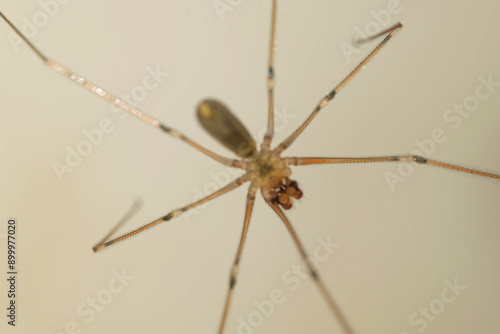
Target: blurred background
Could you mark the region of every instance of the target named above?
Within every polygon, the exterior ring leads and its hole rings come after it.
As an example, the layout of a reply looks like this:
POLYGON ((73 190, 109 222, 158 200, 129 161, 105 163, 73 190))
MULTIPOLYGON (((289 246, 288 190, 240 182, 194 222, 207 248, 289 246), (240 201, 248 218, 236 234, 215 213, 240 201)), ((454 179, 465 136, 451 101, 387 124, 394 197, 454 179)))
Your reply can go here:
MULTIPOLYGON (((47 68, 23 45, 19 45, 9 26, 0 23, 0 42, 0 149, 3 160, 0 181, 0 263, 6 274, 6 248, 7 218, 18 219, 18 322, 15 329, 1 321, 1 333, 217 333, 230 271, 241 233, 247 185, 200 208, 97 255, 90 250, 129 209, 135 197, 143 198, 144 205, 123 230, 139 227, 222 186, 237 175, 181 142, 113 109, 109 104, 47 68), (103 127, 109 130, 89 146, 87 136, 103 127), (68 167, 68 151, 87 153, 68 167)), ((500 86, 485 87, 481 80, 500 82, 498 35, 500 28, 498 1, 294 1, 279 1, 276 52, 276 143, 284 139, 305 119, 320 100, 367 55, 377 42, 355 49, 351 42, 361 32, 370 34, 401 20, 406 27, 349 83, 285 154, 292 156, 362 156, 404 154, 419 149, 417 142, 426 143, 429 158, 499 173, 500 86), (466 103, 474 111, 458 113, 454 106, 466 103), (442 140, 430 142, 437 130, 442 140)), ((331 254, 320 251, 319 272, 358 333, 497 333, 500 329, 500 269, 497 258, 500 251, 500 183, 429 166, 407 170, 398 163, 366 165, 330 165, 293 168, 294 175, 305 195, 287 214, 312 256, 327 239, 336 244, 331 254), (390 188, 388 176, 402 178, 390 188), (456 281, 463 290, 445 290, 456 281)), ((28 1, 4 1, 0 10, 32 36, 32 41, 51 58, 122 98, 130 97, 141 109, 220 154, 232 155, 201 130, 194 116, 195 105, 204 97, 214 97, 226 103, 260 141, 267 118, 266 72, 269 44, 271 1, 184 0, 128 2, 114 0, 95 2, 73 0, 66 3, 28 1), (163 73, 154 80, 150 72, 163 73)), ((226 333, 342 333, 314 284, 292 271, 302 263, 285 227, 259 196, 255 205, 226 333), (258 306, 275 292, 284 296, 265 313, 258 306)), ((7 284, 2 278, 0 304, 5 311, 7 284)))

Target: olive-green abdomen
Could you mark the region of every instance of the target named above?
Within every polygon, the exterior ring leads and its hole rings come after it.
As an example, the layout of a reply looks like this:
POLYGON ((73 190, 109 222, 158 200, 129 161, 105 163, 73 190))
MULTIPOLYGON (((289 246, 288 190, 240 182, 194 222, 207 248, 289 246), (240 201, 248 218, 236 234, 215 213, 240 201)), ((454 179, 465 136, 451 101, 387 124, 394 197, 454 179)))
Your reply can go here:
POLYGON ((252 158, 257 152, 256 143, 242 123, 233 115, 225 105, 218 101, 210 99, 201 101, 197 108, 197 115, 202 127, 212 135, 216 139, 226 147, 232 151, 238 156, 242 158, 252 158))

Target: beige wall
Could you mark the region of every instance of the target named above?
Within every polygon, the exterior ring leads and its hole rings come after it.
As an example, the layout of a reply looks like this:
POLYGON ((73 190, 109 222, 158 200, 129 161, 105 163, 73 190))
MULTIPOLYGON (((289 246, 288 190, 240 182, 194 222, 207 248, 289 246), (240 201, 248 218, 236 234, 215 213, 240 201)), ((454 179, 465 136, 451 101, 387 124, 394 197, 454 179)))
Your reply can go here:
MULTIPOLYGON (((124 213, 137 195, 146 203, 128 226, 131 230, 193 200, 196 192, 204 192, 216 183, 212 175, 229 175, 222 167, 192 149, 130 117, 121 120, 106 103, 44 67, 24 46, 16 54, 7 37, 12 31, 0 23, 0 128, 2 161, 0 233, 5 233, 7 216, 19 219, 19 333, 60 333, 74 321, 83 333, 216 333, 243 217, 245 192, 242 188, 208 205, 187 221, 182 217, 103 253, 93 254, 90 249, 124 213), (67 144, 74 149, 85 138, 81 131, 94 129, 107 117, 115 128, 76 168, 59 182, 50 165, 55 161, 64 162, 67 144), (90 320, 89 306, 76 310, 87 298, 108 296, 109 284, 117 290, 112 270, 123 270, 135 278, 90 320)), ((500 183, 423 166, 391 192, 383 173, 398 173, 398 164, 305 167, 293 169, 305 196, 288 214, 310 252, 327 236, 340 245, 319 267, 320 273, 359 333, 417 333, 423 326, 420 314, 415 327, 407 319, 420 308, 438 305, 447 279, 468 286, 428 327, 426 333, 491 333, 499 331, 498 309, 500 300, 498 255, 500 183)), ((406 28, 330 103, 289 151, 289 155, 344 156, 403 154, 417 149, 415 141, 430 138, 433 130, 443 128, 447 137, 428 157, 499 172, 500 87, 455 129, 442 119, 446 110, 474 96, 479 76, 500 81, 498 34, 500 27, 498 1, 400 1, 401 11, 389 21, 402 21, 406 28)), ((219 153, 229 154, 198 127, 193 112, 199 100, 210 95, 226 102, 254 134, 265 127, 267 105, 265 79, 269 38, 270 1, 243 1, 220 19, 211 1, 170 1, 161 2, 69 1, 32 39, 46 54, 118 95, 139 92, 148 69, 158 66, 171 74, 139 104, 142 109, 219 153)), ((377 22, 371 11, 389 10, 388 1, 322 1, 280 1, 278 11, 276 109, 291 116, 278 121, 277 140, 283 140, 309 113, 323 95, 332 89, 375 44, 370 44, 348 60, 340 47, 351 42, 356 29, 377 22)), ((286 299, 253 333, 341 333, 312 282, 304 282, 293 292, 288 269, 300 263, 297 252, 276 216, 258 199, 256 204, 226 333, 237 333, 238 317, 246 319, 256 310, 252 302, 269 298, 273 289, 283 291, 286 299)), ((0 9, 18 25, 42 10, 35 0, 3 4, 0 9)), ((2 307, 5 299, 6 283, 0 279, 2 307)), ((6 327, 4 316, 0 328, 3 334, 6 327)))

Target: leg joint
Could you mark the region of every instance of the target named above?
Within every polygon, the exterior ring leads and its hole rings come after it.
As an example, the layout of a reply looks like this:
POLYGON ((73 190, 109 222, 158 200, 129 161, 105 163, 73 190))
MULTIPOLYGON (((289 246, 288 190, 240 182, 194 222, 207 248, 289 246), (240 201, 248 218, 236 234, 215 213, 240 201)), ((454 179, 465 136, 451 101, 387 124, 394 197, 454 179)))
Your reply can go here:
POLYGON ((230 278, 229 288, 232 289, 236 284, 236 279, 238 272, 239 267, 237 262, 233 265, 230 278))
POLYGON ((402 156, 398 159, 401 161, 412 162, 420 163, 424 164, 427 163, 427 159, 421 156, 413 155, 409 155, 407 156, 402 156))
POLYGON ((320 280, 319 279, 319 276, 317 272, 315 270, 311 269, 310 271, 311 273, 311 277, 316 281, 320 280))

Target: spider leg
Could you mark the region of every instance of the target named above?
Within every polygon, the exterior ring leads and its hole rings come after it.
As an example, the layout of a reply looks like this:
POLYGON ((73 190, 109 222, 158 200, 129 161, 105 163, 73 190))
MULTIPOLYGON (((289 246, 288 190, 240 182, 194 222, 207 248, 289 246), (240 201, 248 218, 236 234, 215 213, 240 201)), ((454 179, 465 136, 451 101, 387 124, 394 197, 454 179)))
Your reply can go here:
POLYGON ((500 175, 475 169, 463 167, 433 160, 427 159, 423 157, 414 155, 403 155, 399 156, 364 157, 355 157, 351 158, 347 157, 340 158, 310 157, 295 157, 283 158, 288 165, 294 165, 299 166, 303 165, 324 164, 349 163, 361 163, 384 162, 392 162, 396 161, 405 162, 412 162, 435 166, 448 169, 495 179, 500 179, 500 175))
POLYGON ((309 258, 299 238, 290 222, 278 205, 271 202, 267 201, 268 205, 276 212, 283 222, 290 233, 304 261, 307 265, 310 272, 311 276, 328 304, 332 312, 337 319, 344 333, 349 334, 355 334, 355 333, 346 317, 320 278, 317 271, 313 267, 309 261, 306 260, 309 258))
POLYGON ((21 38, 38 57, 43 61, 45 65, 99 96, 103 98, 136 117, 147 123, 184 142, 213 159, 222 164, 233 167, 242 168, 240 161, 235 159, 226 158, 207 149, 193 141, 178 131, 165 125, 159 121, 119 99, 103 89, 84 78, 48 58, 23 35, 7 18, 1 11, 0 15, 6 22, 21 38))
POLYGON ((271 27, 270 50, 269 58, 268 77, 268 94, 269 104, 268 121, 268 125, 267 130, 264 137, 263 146, 269 149, 274 133, 274 84, 275 80, 274 61, 275 56, 276 24, 277 0, 273 0, 272 19, 271 27))
POLYGON ((235 261, 232 267, 230 277, 229 289, 227 294, 223 313, 219 329, 219 334, 223 334, 231 301, 234 288, 236 284, 239 266, 239 262, 241 257, 243 248, 246 238, 248 230, 249 224, 250 219, 254 204, 257 188, 252 183, 248 191, 246 205, 246 209, 243 228, 241 238, 235 259, 235 261))
POLYGON ((348 75, 328 94, 324 97, 306 120, 286 139, 275 149, 277 152, 281 152, 288 148, 309 124, 322 108, 327 105, 342 88, 377 54, 382 48, 398 31, 402 29, 403 25, 399 22, 390 28, 376 35, 365 40, 365 41, 377 37, 382 34, 389 33, 375 49, 348 75))
POLYGON ((132 231, 114 239, 109 241, 107 241, 112 234, 123 224, 123 220, 118 223, 102 240, 93 247, 93 251, 96 252, 101 250, 111 245, 115 244, 124 240, 130 237, 138 234, 152 227, 161 223, 169 220, 190 209, 205 203, 230 191, 235 189, 244 183, 248 181, 246 177, 244 175, 230 183, 224 187, 205 197, 197 201, 183 207, 175 210, 160 218, 152 222, 132 231))

